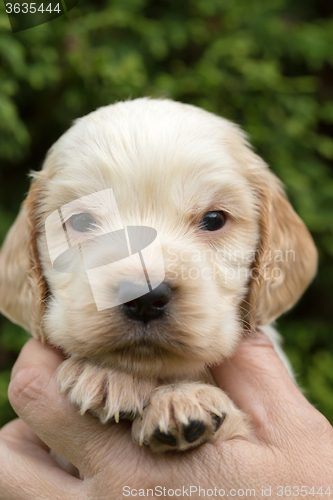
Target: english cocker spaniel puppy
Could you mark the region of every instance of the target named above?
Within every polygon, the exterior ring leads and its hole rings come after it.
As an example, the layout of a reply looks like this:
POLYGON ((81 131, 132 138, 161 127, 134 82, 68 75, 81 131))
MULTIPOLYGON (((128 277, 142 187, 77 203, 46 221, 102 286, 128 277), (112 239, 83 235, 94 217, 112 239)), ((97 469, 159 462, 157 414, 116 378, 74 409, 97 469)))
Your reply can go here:
POLYGON ((103 107, 78 120, 50 149, 41 171, 32 173, 32 184, 22 208, 4 243, 0 256, 0 307, 4 314, 40 339, 62 349, 66 356, 57 375, 60 387, 81 412, 92 411, 103 422, 131 417, 133 439, 156 451, 188 449, 215 438, 226 440, 248 434, 249 427, 246 417, 214 383, 209 374, 209 366, 232 355, 243 334, 252 334, 258 326, 270 335, 282 357, 275 331, 268 324, 295 304, 315 274, 317 262, 316 250, 310 234, 287 200, 280 182, 261 159, 252 151, 240 129, 228 121, 196 107, 171 101, 143 98, 103 107))

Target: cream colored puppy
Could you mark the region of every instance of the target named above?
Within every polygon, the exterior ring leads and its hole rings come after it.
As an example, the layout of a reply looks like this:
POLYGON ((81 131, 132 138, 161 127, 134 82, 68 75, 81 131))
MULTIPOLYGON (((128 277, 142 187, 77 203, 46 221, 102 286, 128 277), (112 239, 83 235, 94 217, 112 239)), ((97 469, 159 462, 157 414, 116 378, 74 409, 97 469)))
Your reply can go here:
MULTIPOLYGON (((90 409, 104 422, 130 416, 133 420, 132 433, 134 439, 157 451, 172 449, 184 450, 216 438, 227 440, 247 433, 249 428, 246 417, 221 390, 215 387, 209 377, 208 367, 232 355, 242 335, 268 324, 295 304, 315 274, 317 255, 311 236, 287 200, 280 183, 264 162, 252 151, 239 128, 228 121, 195 107, 171 101, 144 98, 103 107, 78 120, 52 147, 40 172, 34 172, 32 186, 19 214, 5 241, 0 256, 0 305, 2 312, 37 338, 61 348, 67 356, 58 373, 60 387, 83 413, 90 409), (100 274, 99 283, 102 297, 116 297, 124 287, 143 287, 141 296, 109 308, 98 307, 86 272, 63 272, 56 268, 50 254, 45 225, 51 214, 65 206, 75 206, 60 223, 67 239, 78 249, 89 239, 120 229, 115 216, 106 209, 105 193, 112 188, 123 226, 150 227, 156 229, 164 261, 165 275, 162 283, 145 293, 141 266, 120 258, 115 272, 106 266, 100 274), (95 192, 95 203, 87 202, 95 192)), ((266 332, 277 335, 266 326, 266 332)))

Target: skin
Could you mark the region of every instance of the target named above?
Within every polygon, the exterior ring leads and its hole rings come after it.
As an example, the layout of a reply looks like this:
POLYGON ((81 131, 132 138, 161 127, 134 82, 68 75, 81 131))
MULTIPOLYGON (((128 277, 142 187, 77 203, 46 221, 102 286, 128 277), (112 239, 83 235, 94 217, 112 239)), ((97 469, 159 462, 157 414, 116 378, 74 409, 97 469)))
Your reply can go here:
MULTIPOLYGON (((62 360, 60 353, 31 339, 23 349, 13 370, 9 392, 10 402, 20 418, 8 424, 0 432, 0 500, 73 499, 124 499, 123 486, 138 489, 159 486, 167 488, 164 498, 168 498, 167 490, 195 486, 207 489, 224 488, 229 497, 239 498, 237 489, 256 489, 256 498, 262 498, 262 488, 272 488, 270 498, 291 498, 297 494, 290 495, 277 487, 307 486, 298 494, 304 498, 330 498, 330 495, 310 495, 309 490, 314 485, 316 493, 321 486, 324 493, 329 486, 333 497, 333 430, 330 424, 316 409, 312 407, 292 381, 267 338, 260 332, 256 337, 244 339, 233 358, 212 370, 219 386, 228 393, 233 401, 250 416, 254 433, 247 439, 236 439, 226 442, 208 443, 194 450, 180 453, 154 454, 132 442, 128 423, 102 425, 97 419, 88 414, 81 417, 75 408, 69 405, 65 395, 60 396, 55 381, 54 372, 62 360), (63 471, 49 454, 49 447, 68 459, 80 470, 82 479, 75 478, 63 471)), ((200 498, 197 493, 192 492, 192 498, 200 498)), ((186 498, 182 491, 177 495, 186 498)))

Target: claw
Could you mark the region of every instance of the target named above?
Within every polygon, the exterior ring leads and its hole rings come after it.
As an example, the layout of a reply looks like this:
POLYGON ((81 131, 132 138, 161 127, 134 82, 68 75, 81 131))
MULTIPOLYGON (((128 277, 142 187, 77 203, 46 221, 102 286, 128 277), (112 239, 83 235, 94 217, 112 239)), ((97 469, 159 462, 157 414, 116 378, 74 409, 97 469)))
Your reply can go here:
POLYGON ((212 412, 220 418, 224 417, 223 416, 221 413, 216 410, 212 410, 214 411, 212 412))
POLYGON ((116 423, 119 423, 119 412, 116 412, 114 416, 114 419, 116 423))

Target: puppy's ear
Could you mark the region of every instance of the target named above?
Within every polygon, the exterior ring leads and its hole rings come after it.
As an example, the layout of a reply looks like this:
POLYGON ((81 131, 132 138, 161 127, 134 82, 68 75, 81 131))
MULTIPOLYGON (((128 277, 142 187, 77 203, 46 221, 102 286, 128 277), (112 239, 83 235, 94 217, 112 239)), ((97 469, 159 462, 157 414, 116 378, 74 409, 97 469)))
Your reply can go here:
POLYGON ((258 246, 251 272, 248 295, 242 305, 241 311, 247 311, 244 318, 244 324, 252 329, 268 324, 292 307, 298 300, 316 274, 317 266, 317 251, 312 238, 305 225, 295 212, 286 197, 282 185, 278 179, 269 169, 265 162, 253 152, 245 134, 236 126, 232 124, 227 139, 227 144, 232 155, 241 166, 252 187, 253 193, 256 193, 259 216, 260 233, 258 246))
POLYGON ((268 324, 293 306, 298 300, 316 273, 317 267, 317 251, 311 236, 305 225, 295 212, 286 197, 278 179, 267 168, 263 161, 261 171, 256 174, 256 188, 259 198, 260 238, 253 267, 248 297, 249 321, 252 327, 268 324))
POLYGON ((36 212, 40 190, 40 181, 35 181, 32 185, 18 215, 5 240, 0 253, 0 310, 7 317, 27 330, 35 337, 43 340, 42 325, 42 317, 48 294, 47 284, 43 275, 39 259, 37 245, 37 228, 38 222, 36 212))

